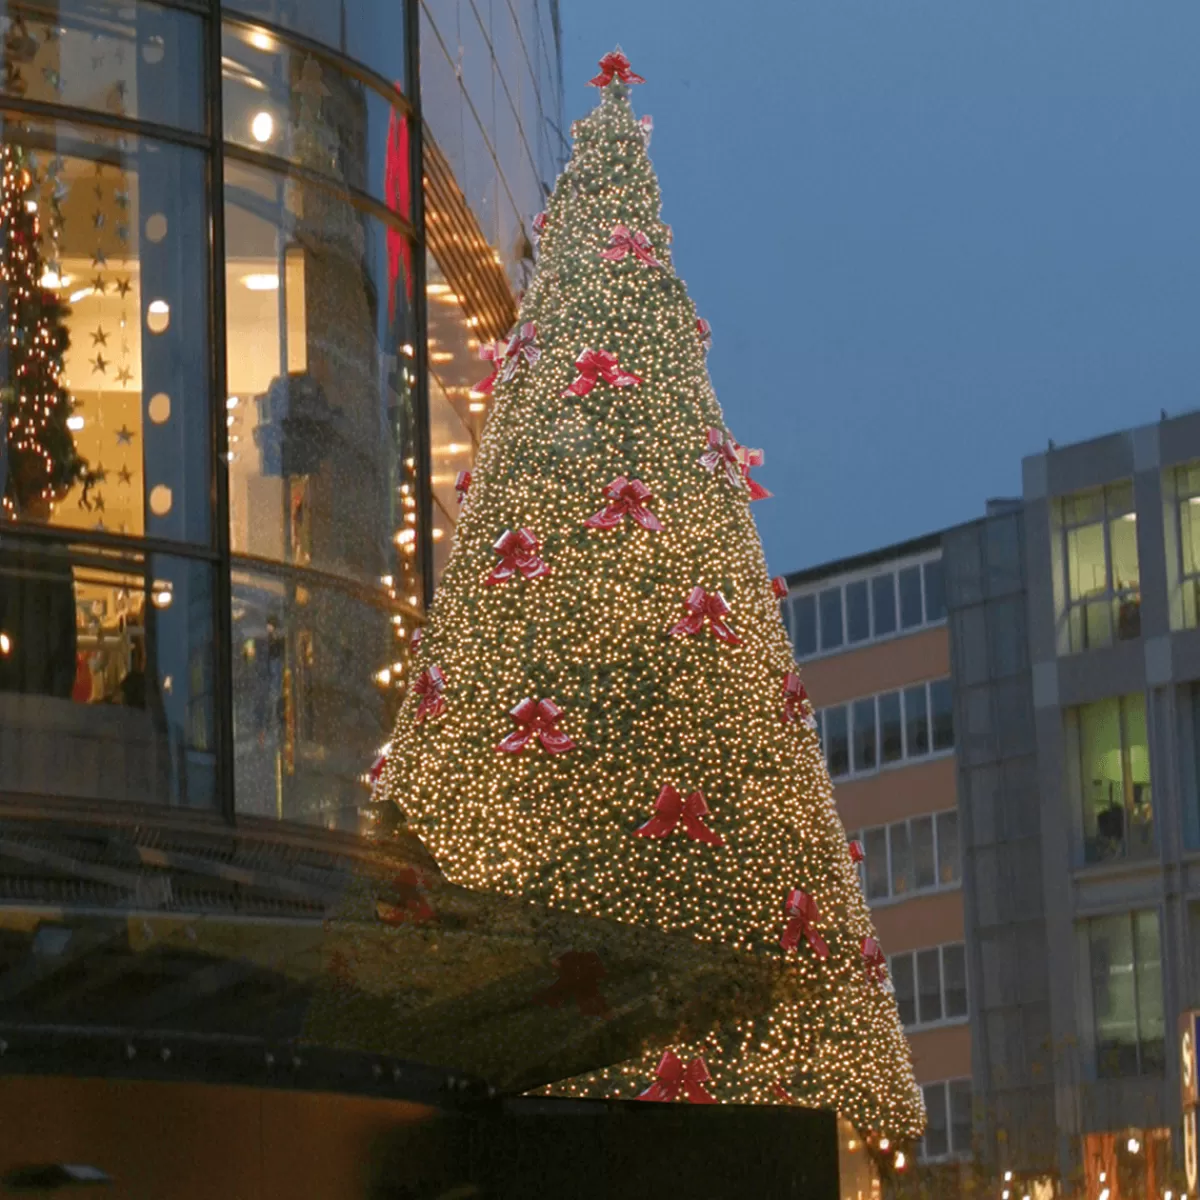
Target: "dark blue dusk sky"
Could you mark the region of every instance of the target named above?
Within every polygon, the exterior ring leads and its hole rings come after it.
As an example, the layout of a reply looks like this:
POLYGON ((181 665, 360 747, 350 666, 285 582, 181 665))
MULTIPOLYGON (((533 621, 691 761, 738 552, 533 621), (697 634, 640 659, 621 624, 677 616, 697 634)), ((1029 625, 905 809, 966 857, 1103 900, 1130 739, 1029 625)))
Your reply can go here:
POLYGON ((567 122, 596 103, 587 82, 600 55, 619 42, 648 83, 634 90, 635 109, 655 118, 651 155, 660 176, 677 267, 716 338, 708 364, 730 428, 741 443, 768 450, 760 476, 776 497, 753 505, 772 572, 790 572, 980 516, 988 496, 1019 494, 1022 455, 1149 421, 1200 406, 1200 8, 1195 0, 745 0, 564 0, 563 11, 567 122))

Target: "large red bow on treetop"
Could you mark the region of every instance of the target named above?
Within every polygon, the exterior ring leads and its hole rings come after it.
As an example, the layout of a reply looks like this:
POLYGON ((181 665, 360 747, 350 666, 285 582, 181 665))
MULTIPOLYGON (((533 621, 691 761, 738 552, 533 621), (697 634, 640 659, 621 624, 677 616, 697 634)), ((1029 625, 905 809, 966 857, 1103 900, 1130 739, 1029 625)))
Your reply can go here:
POLYGON ((788 892, 785 905, 785 913, 788 919, 779 943, 785 952, 797 949, 801 935, 805 937, 818 959, 825 960, 829 955, 829 947, 814 927, 820 916, 815 901, 806 893, 799 889, 793 889, 788 892))
POLYGON ((799 676, 793 672, 788 672, 785 677, 783 688, 784 694, 784 706, 782 716, 782 723, 794 722, 807 716, 802 706, 804 701, 808 699, 806 690, 799 676))
POLYGON ((479 351, 480 359, 491 364, 491 372, 487 377, 474 385, 472 390, 481 394, 491 394, 500 371, 504 364, 505 352, 504 342, 481 344, 479 351))
POLYGON ((620 261, 630 252, 643 263, 656 267, 662 267, 662 263, 654 257, 651 244, 647 236, 640 231, 634 232, 624 225, 616 225, 613 230, 607 247, 600 251, 600 256, 610 261, 620 261))
POLYGON ((508 714, 519 727, 504 738, 494 749, 511 753, 520 753, 535 736, 546 751, 552 754, 561 753, 574 749, 575 745, 567 735, 556 727, 563 713, 551 699, 536 701, 531 698, 525 698, 508 714))
POLYGON ((609 502, 606 508, 590 517, 584 522, 587 527, 602 529, 612 529, 620 524, 627 514, 644 528, 651 531, 662 531, 662 526, 658 518, 645 506, 653 497, 649 488, 640 480, 629 480, 622 476, 615 479, 603 489, 605 497, 609 502))
POLYGON ((634 836, 657 838, 664 838, 670 835, 681 820, 688 838, 717 847, 725 845, 723 837, 705 825, 703 818, 710 813, 701 791, 697 790, 687 797, 686 802, 674 787, 667 783, 662 789, 655 803, 656 815, 634 831, 634 836))
POLYGON ((700 586, 696 586, 685 601, 688 614, 669 631, 671 635, 679 634, 694 635, 702 632, 707 617, 714 636, 731 645, 741 644, 741 639, 725 621, 731 609, 723 594, 718 592, 708 593, 700 586))
POLYGON ((716 1098, 711 1095, 704 1086, 711 1078, 703 1058, 696 1056, 685 1066, 681 1059, 669 1050, 664 1053, 656 1070, 657 1080, 635 1098, 639 1100, 662 1102, 676 1101, 682 1088, 688 1103, 717 1103, 716 1098))
POLYGON ((575 362, 577 376, 564 392, 564 396, 584 397, 589 393, 600 379, 616 387, 630 387, 642 382, 641 377, 620 368, 616 355, 608 351, 598 351, 586 348, 575 362))
POLYGON ((711 326, 707 320, 702 318, 698 318, 696 323, 697 331, 702 348, 706 352, 711 349, 713 342, 713 338, 711 326))
POLYGON ((500 377, 502 382, 508 382, 513 378, 522 358, 532 367, 537 363, 541 355, 541 350, 536 344, 536 325, 532 322, 526 322, 515 331, 509 341, 505 350, 505 359, 500 377))
POLYGON ((559 975, 554 983, 534 994, 533 1003, 544 1006, 558 1008, 574 998, 581 1013, 591 1016, 606 1017, 611 1012, 598 987, 606 973, 599 955, 593 951, 584 952, 571 950, 564 953, 553 962, 559 975))
POLYGON ((444 676, 438 665, 431 665, 418 678, 414 686, 414 691, 421 699, 415 715, 415 723, 421 723, 428 717, 440 716, 445 710, 446 704, 443 693, 445 684, 444 676))
POLYGON ((887 973, 886 959, 879 944, 875 938, 869 936, 862 939, 861 950, 865 970, 868 978, 876 983, 882 984, 886 981, 887 973))
POLYGON ((719 466, 724 465, 728 481, 734 486, 739 488, 743 485, 742 467, 738 454, 738 447, 736 442, 721 430, 711 427, 707 433, 707 450, 698 459, 698 463, 713 473, 719 466))
POLYGON ((772 497, 772 493, 752 478, 749 473, 750 468, 763 465, 764 459, 764 451, 760 449, 752 450, 743 447, 735 442, 734 446, 739 462, 742 477, 750 493, 750 500, 753 501, 772 497))
POLYGON ((526 579, 533 580, 549 574, 551 567, 538 556, 539 542, 535 533, 526 527, 516 531, 506 530, 494 545, 493 549, 501 558, 484 582, 486 587, 505 582, 519 571, 526 579))
POLYGON ((640 84, 645 82, 644 78, 632 71, 630 62, 623 53, 618 50, 607 54, 599 61, 600 73, 588 81, 591 86, 604 87, 611 83, 614 75, 624 83, 631 84, 640 84))

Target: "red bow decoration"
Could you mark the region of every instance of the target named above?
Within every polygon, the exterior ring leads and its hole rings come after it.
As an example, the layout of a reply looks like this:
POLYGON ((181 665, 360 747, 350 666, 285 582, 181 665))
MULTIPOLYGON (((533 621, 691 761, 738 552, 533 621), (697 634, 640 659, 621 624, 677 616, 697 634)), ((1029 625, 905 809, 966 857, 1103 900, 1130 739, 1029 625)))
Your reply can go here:
POLYGON ((750 493, 750 500, 753 501, 772 497, 772 493, 752 478, 749 473, 750 468, 763 465, 764 459, 764 450, 750 450, 734 442, 734 446, 739 462, 742 477, 750 493))
POLYGON ((773 594, 777 599, 782 599, 786 598, 789 592, 789 587, 784 576, 777 576, 772 579, 771 583, 773 594))
POLYGON ((423 891, 425 880, 423 875, 411 867, 406 867, 393 879, 392 884, 401 901, 398 906, 379 901, 376 905, 377 914, 384 923, 398 925, 411 922, 417 924, 428 922, 436 916, 435 911, 428 902, 423 891))
POLYGON ((492 586, 504 582, 519 572, 527 579, 532 580, 550 574, 550 567, 538 554, 540 544, 535 533, 526 527, 516 531, 506 530, 494 545, 493 549, 501 558, 484 582, 485 586, 492 586))
POLYGON ((886 981, 887 971, 886 959, 879 944, 875 938, 870 936, 862 938, 861 951, 867 977, 875 983, 882 984, 886 981))
POLYGON ((860 841, 856 840, 851 840, 848 845, 849 856, 853 864, 857 865, 865 861, 865 851, 860 841))
POLYGON ((470 470, 459 471, 456 477, 455 486, 459 504, 461 505, 465 499, 472 481, 472 474, 470 470))
POLYGON ((432 665, 419 676, 414 686, 415 693, 421 697, 415 716, 415 723, 422 723, 426 718, 439 716, 445 711, 446 705, 445 698, 443 694, 445 683, 444 675, 437 665, 432 665))
POLYGON ((669 1050, 664 1053, 656 1070, 656 1081, 635 1099, 656 1102, 670 1102, 678 1099, 681 1089, 689 1103, 717 1103, 716 1098, 711 1095, 704 1086, 711 1078, 703 1058, 696 1056, 686 1066, 678 1056, 669 1050))
POLYGON ((772 1084, 772 1093, 782 1102, 791 1104, 795 1102, 791 1094, 785 1089, 779 1081, 772 1084))
POLYGON ((699 464, 711 472, 723 465, 729 482, 734 486, 740 488, 743 483, 742 467, 738 454, 738 445, 730 437, 717 428, 709 428, 707 435, 707 450, 698 459, 699 464))
POLYGON ((572 950, 565 953, 554 961, 559 976, 554 983, 534 994, 533 1003, 546 1007, 559 1008, 574 998, 581 1014, 605 1018, 611 1012, 599 989, 599 985, 606 975, 601 959, 596 952, 581 952, 572 950))
POLYGON ((422 627, 415 628, 410 638, 410 653, 415 654, 419 649, 423 634, 422 627))
POLYGON ((601 257, 611 261, 620 261, 630 252, 643 263, 656 267, 662 267, 662 263, 654 257, 651 244, 647 236, 640 231, 634 232, 624 225, 616 225, 613 230, 607 247, 599 252, 601 257))
POLYGON ((547 212, 541 211, 532 219, 532 227, 535 237, 540 237, 544 230, 547 222, 547 212))
POLYGON ((823 961, 829 957, 829 947, 814 927, 820 916, 815 901, 808 894, 798 889, 793 889, 788 892, 785 905, 785 914, 788 919, 779 943, 785 952, 798 948, 800 937, 804 936, 818 959, 823 961))
POLYGON ((390 749, 390 743, 377 758, 369 770, 367 778, 372 789, 376 786, 386 766, 390 749))
POLYGON ((645 82, 644 78, 632 71, 628 58, 618 50, 607 54, 599 61, 600 73, 589 81, 590 86, 604 87, 611 83, 614 76, 627 84, 640 84, 645 82))
POLYGON ((608 351, 597 351, 589 348, 584 350, 575 362, 577 376, 564 392, 564 396, 582 397, 588 395, 600 379, 616 387, 627 387, 636 385, 643 381, 640 377, 621 368, 615 354, 608 351))
POLYGON ((502 382, 508 382, 514 377, 522 356, 531 367, 537 363, 541 356, 541 350, 536 344, 536 325, 532 322, 526 322, 514 332, 507 345, 505 352, 505 361, 500 377, 502 382))
POLYGON ((802 705, 808 698, 804 684, 798 675, 793 672, 787 672, 783 685, 784 697, 784 706, 782 716, 782 723, 794 722, 806 715, 802 705))
POLYGON ((711 349, 713 342, 713 338, 711 326, 709 322, 702 318, 698 318, 696 324, 697 331, 701 345, 704 351, 707 352, 711 349))
POLYGON ((556 754, 575 749, 575 743, 563 732, 555 727, 563 714, 550 698, 537 701, 526 697, 508 714, 519 727, 509 734, 496 746, 496 750, 515 754, 521 752, 535 736, 547 753, 556 754))
POLYGON ((628 515, 644 528, 651 531, 662 531, 662 524, 646 505, 653 497, 649 488, 640 480, 629 480, 622 476, 614 480, 603 489, 604 495, 609 502, 606 508, 588 518, 584 523, 588 528, 611 529, 622 523, 624 517, 628 515))
POLYGON ((493 393, 495 383, 504 363, 505 353, 504 342, 481 344, 479 351, 480 359, 491 364, 491 372, 486 378, 474 385, 472 390, 485 395, 493 393))
POLYGON ((634 831, 634 836, 657 838, 664 838, 670 835, 682 819, 687 838, 717 847, 725 845, 722 835, 706 827, 703 819, 710 811, 701 792, 697 790, 687 797, 686 802, 674 787, 668 784, 663 787, 655 803, 656 815, 634 831))
POLYGON ((700 633, 704 629, 705 618, 708 618, 714 636, 730 645, 741 645, 741 639, 724 619, 732 611, 723 594, 718 592, 708 593, 700 586, 696 586, 684 603, 689 613, 669 631, 671 635, 679 634, 692 635, 700 633))

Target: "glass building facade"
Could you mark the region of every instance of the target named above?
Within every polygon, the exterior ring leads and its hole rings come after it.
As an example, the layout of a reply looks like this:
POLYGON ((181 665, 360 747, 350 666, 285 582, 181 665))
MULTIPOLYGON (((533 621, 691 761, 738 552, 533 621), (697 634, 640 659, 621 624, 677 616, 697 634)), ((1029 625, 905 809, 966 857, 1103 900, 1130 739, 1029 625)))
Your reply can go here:
MULTIPOLYGON (((245 0, 234 4, 61 0, 56 3, 0 3, 0 138, 30 177, 27 203, 37 208, 37 283, 67 306, 64 375, 73 405, 68 425, 89 474, 49 505, 24 504, 0 529, 0 794, 50 796, 94 804, 157 805, 365 832, 370 823, 367 771, 386 739, 405 680, 405 649, 428 601, 454 532, 456 472, 469 467, 486 415, 478 347, 508 333, 532 258, 531 223, 564 160, 558 5, 538 0, 479 6, 464 0, 245 0)), ((9 437, 20 385, 6 369, 9 437)), ((5 308, 10 347, 28 337, 5 308)))

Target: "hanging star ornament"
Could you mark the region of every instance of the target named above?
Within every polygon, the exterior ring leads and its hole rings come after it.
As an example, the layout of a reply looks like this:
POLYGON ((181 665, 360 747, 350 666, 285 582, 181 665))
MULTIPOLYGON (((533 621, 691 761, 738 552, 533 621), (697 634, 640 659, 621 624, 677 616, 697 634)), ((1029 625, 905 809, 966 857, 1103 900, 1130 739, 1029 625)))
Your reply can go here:
POLYGON ((91 286, 95 293, 101 295, 105 294, 107 286, 101 275, 97 274, 91 282, 91 286))
POLYGON ((122 365, 118 370, 115 377, 117 382, 124 384, 131 382, 132 378, 132 373, 127 365, 122 365))
POLYGON ((102 353, 98 353, 94 359, 89 360, 91 365, 93 374, 98 373, 102 375, 106 374, 106 369, 110 362, 103 357, 102 353))
POLYGON ((93 268, 101 268, 107 266, 107 258, 105 253, 102 248, 97 247, 94 252, 92 262, 93 268))
POLYGON ((91 334, 93 347, 98 346, 106 346, 108 339, 108 333, 100 326, 91 334))
POLYGON ((130 430, 127 425, 123 423, 122 427, 116 432, 116 440, 119 445, 130 445, 134 436, 134 431, 130 430))
POLYGON ((103 211, 98 210, 92 213, 92 223, 94 228, 98 231, 104 228, 106 218, 103 211))
POLYGON ((117 280, 116 289, 121 297, 126 297, 130 291, 131 285, 129 277, 117 280))
POLYGON ((127 466, 123 465, 118 473, 118 482, 123 485, 128 485, 131 483, 132 475, 127 466))

